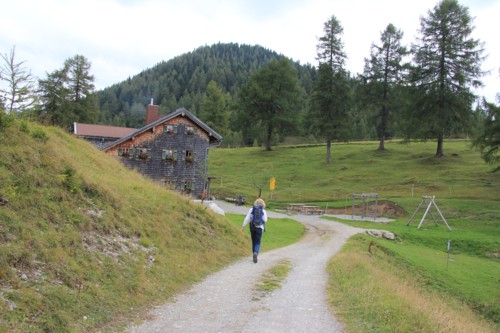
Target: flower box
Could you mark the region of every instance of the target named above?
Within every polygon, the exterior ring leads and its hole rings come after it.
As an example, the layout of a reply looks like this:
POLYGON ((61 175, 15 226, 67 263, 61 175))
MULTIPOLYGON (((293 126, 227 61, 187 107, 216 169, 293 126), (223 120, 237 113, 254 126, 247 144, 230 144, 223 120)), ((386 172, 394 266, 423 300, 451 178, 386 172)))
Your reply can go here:
POLYGON ((149 158, 149 155, 146 153, 140 153, 138 156, 139 159, 145 160, 149 158))

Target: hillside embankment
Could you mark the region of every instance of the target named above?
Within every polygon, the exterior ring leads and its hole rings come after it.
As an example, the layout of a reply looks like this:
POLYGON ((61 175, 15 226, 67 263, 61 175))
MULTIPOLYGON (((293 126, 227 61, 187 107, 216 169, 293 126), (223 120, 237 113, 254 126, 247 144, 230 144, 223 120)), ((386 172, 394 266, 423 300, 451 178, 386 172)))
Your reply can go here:
POLYGON ((237 229, 221 216, 187 198, 152 183, 137 173, 123 167, 84 141, 75 138, 58 129, 18 120, 1 124, 0 133, 0 254, 0 332, 81 332, 104 326, 129 316, 131 311, 163 301, 195 282, 241 257, 248 242, 237 229))

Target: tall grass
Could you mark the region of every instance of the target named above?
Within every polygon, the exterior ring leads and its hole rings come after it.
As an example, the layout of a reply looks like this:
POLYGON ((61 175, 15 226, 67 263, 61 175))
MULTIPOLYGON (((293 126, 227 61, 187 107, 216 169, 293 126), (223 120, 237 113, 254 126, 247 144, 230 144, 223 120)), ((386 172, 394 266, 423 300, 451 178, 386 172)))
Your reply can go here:
MULTIPOLYGON (((330 262, 328 268, 330 274, 329 291, 329 296, 336 313, 344 322, 351 332, 486 332, 496 332, 498 327, 479 316, 462 302, 448 295, 426 287, 412 269, 404 268, 398 263, 398 259, 375 247, 370 247, 371 253, 367 251, 369 242, 365 237, 355 236, 330 262)), ((432 284, 432 278, 428 280, 432 284)))
POLYGON ((0 332, 80 332, 107 325, 121 316, 130 318, 131 307, 137 310, 164 301, 190 284, 245 254, 249 241, 225 218, 210 211, 206 207, 152 183, 140 175, 125 168, 84 141, 76 139, 58 129, 43 127, 35 124, 14 122, 0 131, 0 196, 9 203, 0 208, 0 332))

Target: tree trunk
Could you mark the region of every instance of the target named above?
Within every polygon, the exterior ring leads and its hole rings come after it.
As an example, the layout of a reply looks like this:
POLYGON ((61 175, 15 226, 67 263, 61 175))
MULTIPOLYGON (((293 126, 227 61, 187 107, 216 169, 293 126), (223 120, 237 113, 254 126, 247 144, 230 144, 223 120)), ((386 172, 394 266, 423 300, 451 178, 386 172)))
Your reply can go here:
POLYGON ((438 135, 437 145, 437 149, 435 157, 440 158, 445 156, 443 152, 443 135, 441 134, 438 135))
POLYGON ((385 149, 385 135, 383 135, 380 137, 379 148, 378 146, 378 151, 384 151, 385 149))
MULTIPOLYGON (((387 110, 385 106, 385 105, 381 108, 380 115, 380 124, 378 129, 379 139, 380 140, 378 150, 380 151, 384 151, 385 149, 385 141, 387 122, 387 110)), ((384 103, 387 95, 387 91, 384 91, 384 103)))
POLYGON ((272 149, 272 129, 270 125, 269 124, 267 130, 266 145, 266 149, 267 151, 271 151, 272 149))
POLYGON ((331 163, 331 139, 328 139, 327 142, 326 160, 326 163, 329 164, 331 163))

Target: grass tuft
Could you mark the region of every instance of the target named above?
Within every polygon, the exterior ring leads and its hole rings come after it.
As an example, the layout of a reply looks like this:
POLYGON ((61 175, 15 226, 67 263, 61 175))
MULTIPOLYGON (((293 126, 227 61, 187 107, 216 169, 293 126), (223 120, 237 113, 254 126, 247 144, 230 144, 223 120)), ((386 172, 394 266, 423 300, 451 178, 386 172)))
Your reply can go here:
POLYGON ((260 293, 259 294, 261 298, 267 295, 280 288, 282 283, 286 278, 288 274, 291 269, 291 261, 284 259, 279 262, 278 264, 272 267, 263 274, 259 281, 255 286, 255 290, 260 293))

